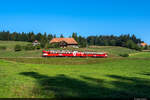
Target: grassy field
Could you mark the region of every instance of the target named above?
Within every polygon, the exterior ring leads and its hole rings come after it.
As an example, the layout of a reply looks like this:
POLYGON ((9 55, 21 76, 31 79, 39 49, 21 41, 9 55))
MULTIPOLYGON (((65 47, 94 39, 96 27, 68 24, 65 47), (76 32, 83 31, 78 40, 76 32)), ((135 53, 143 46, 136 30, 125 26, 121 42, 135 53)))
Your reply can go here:
POLYGON ((141 52, 137 53, 134 53, 130 55, 130 58, 146 58, 144 57, 150 58, 150 52, 141 52))
POLYGON ((7 48, 7 50, 13 50, 13 49, 16 44, 24 46, 25 45, 31 43, 29 42, 14 41, 0 41, 0 46, 6 46, 7 48))
MULTIPOLYGON (((13 57, 17 58, 16 57, 20 58, 21 57, 41 57, 42 53, 42 50, 25 51, 23 50, 24 51, 15 52, 14 49, 13 49, 16 44, 19 44, 23 46, 24 45, 29 44, 29 42, 25 42, 13 41, 0 41, 0 46, 6 46, 7 48, 7 50, 0 50, 0 58, 4 57, 7 58, 15 58, 13 57)), ((137 51, 126 48, 113 46, 112 46, 91 46, 87 48, 77 48, 79 49, 67 48, 63 50, 72 50, 83 51, 87 51, 102 52, 107 52, 110 58, 111 57, 117 57, 121 54, 123 53, 123 54, 125 53, 130 54, 139 52, 137 51)), ((51 50, 58 50, 56 49, 52 49, 51 47, 51 50)), ((62 50, 61 47, 60 49, 62 50)))
POLYGON ((137 59, 133 58, 111 59, 83 59, 75 58, 68 61, 66 58, 52 58, 54 59, 47 59, 53 63, 49 64, 26 64, 13 61, 0 60, 0 97, 3 98, 13 97, 26 98, 64 98, 128 98, 139 97, 150 98, 150 76, 149 78, 150 73, 150 69, 149 64, 150 66, 149 58, 146 59, 142 58, 137 59))
POLYGON ((135 98, 133 97, 140 98, 150 98, 150 52, 139 52, 125 48, 119 47, 109 47, 111 46, 103 47, 105 46, 98 47, 80 48, 75 50, 83 51, 87 51, 106 52, 109 54, 109 58, 53 58, 41 58, 41 54, 42 50, 30 51, 26 51, 14 52, 11 45, 7 47, 11 48, 5 51, 0 50, 0 98, 53 98, 57 99, 64 98, 135 98), (118 55, 123 53, 127 53, 131 55, 127 58, 119 57, 118 55))

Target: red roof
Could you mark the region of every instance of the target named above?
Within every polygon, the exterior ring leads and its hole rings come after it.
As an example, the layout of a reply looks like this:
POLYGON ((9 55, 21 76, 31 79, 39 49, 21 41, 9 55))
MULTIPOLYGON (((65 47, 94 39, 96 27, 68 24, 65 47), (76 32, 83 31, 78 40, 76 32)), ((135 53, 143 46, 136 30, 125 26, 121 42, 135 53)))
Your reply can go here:
POLYGON ((141 46, 146 46, 148 44, 145 43, 141 43, 141 46))
POLYGON ((75 38, 54 38, 49 42, 52 43, 57 43, 63 41, 64 41, 68 44, 79 44, 73 39, 75 38))

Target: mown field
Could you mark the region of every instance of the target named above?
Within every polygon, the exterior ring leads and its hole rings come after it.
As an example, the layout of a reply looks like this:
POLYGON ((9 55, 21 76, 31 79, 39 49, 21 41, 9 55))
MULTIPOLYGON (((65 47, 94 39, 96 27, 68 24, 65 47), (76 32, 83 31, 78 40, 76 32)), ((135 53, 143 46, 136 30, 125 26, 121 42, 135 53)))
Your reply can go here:
MULTIPOLYGON (((98 51, 99 52, 103 51, 108 52, 111 57, 107 58, 42 58, 39 56, 42 50, 35 51, 23 51, 17 52, 14 55, 12 50, 8 55, 2 53, 9 51, 1 51, 0 57, 1 55, 0 62, 0 98, 53 98, 51 99, 74 98, 88 99, 91 98, 125 98, 123 99, 132 98, 150 98, 150 52, 139 52, 125 48, 117 47, 91 47, 86 50, 98 51), (128 57, 121 57, 117 56, 121 53, 128 53, 131 55, 128 57), (33 55, 39 54, 37 57, 33 55), (13 55, 9 55, 11 52, 13 55)), ((78 50, 84 50, 86 48, 82 48, 78 50)))

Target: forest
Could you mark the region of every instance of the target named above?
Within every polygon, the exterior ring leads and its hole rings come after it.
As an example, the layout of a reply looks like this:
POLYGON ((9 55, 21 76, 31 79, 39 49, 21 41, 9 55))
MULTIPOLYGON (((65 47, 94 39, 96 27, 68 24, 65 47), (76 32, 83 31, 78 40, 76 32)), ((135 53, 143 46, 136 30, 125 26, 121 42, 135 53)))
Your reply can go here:
MULTIPOLYGON (((109 35, 95 35, 84 37, 80 35, 79 35, 76 33, 72 33, 72 36, 69 36, 73 38, 78 42, 80 48, 81 47, 86 47, 91 45, 100 46, 117 46, 126 47, 132 49, 141 50, 141 48, 136 44, 140 43, 145 42, 135 36, 134 34, 132 35, 128 34, 124 34, 119 36, 109 35)), ((41 33, 27 32, 29 33, 21 32, 22 33, 16 32, 12 32, 12 33, 9 31, 1 31, 0 34, 0 40, 5 41, 21 41, 34 42, 32 41, 37 40, 41 43, 41 47, 45 47, 49 42, 52 38, 56 38, 56 35, 57 34, 49 34, 45 32, 46 33, 41 33)), ((62 38, 64 37, 62 33, 57 39, 58 38, 60 37, 62 38)))

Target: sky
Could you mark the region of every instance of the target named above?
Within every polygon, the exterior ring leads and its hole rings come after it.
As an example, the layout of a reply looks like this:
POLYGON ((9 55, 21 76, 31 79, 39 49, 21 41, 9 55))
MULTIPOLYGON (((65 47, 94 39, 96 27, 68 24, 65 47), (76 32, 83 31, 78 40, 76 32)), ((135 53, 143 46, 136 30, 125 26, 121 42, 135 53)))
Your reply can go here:
POLYGON ((85 36, 85 37, 91 35, 109 35, 134 34, 139 38, 140 38, 147 43, 150 44, 150 0, 0 0, 0 30, 9 30, 12 32, 16 31, 17 32, 30 32, 32 31, 36 33, 40 32, 44 33, 45 32, 55 34, 58 36, 63 33, 65 37, 71 36, 72 32, 77 32, 79 36, 80 35, 85 36))

